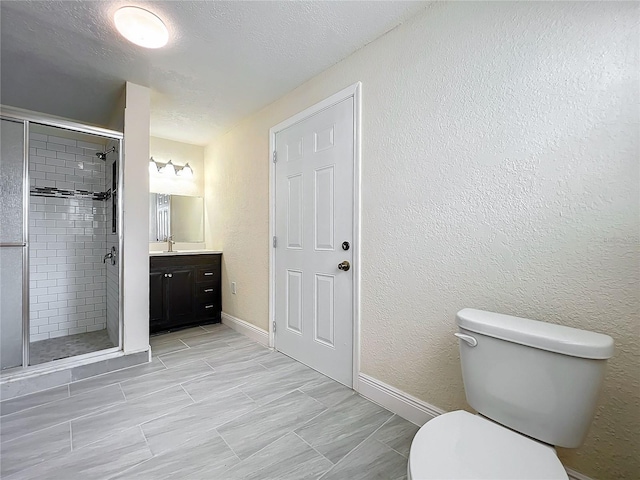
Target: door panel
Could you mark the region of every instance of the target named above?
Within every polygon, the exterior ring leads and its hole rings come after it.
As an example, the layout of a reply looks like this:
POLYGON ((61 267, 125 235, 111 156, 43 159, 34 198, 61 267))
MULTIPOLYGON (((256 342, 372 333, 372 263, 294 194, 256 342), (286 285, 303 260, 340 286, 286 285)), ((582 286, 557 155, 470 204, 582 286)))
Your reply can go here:
POLYGON ((181 270, 172 270, 169 277, 165 279, 166 288, 167 310, 167 317, 171 325, 179 325, 183 323, 189 323, 192 319, 194 312, 194 294, 193 289, 194 281, 192 268, 181 270))
POLYGON ((353 97, 315 114, 276 134, 276 150, 279 161, 275 166, 275 235, 283 240, 275 251, 275 345, 277 349, 345 385, 352 386, 353 292, 353 271, 343 271, 336 268, 341 261, 352 261, 352 250, 344 251, 341 247, 343 242, 353 243, 354 128, 353 97))
POLYGON ((165 310, 164 293, 164 286, 163 282, 165 273, 155 272, 150 272, 150 294, 149 292, 150 300, 150 324, 153 326, 162 324, 165 310))
POLYGON ((0 240, 0 301, 0 369, 22 366, 23 362, 23 307, 27 301, 23 293, 23 261, 26 251, 24 229, 24 148, 24 123, 2 119, 0 131, 0 240))

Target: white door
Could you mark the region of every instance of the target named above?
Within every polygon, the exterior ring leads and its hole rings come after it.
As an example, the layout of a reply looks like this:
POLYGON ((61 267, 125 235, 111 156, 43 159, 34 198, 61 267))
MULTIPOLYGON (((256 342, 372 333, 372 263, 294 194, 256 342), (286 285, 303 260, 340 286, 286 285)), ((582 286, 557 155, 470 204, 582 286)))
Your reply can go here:
POLYGON ((352 264, 354 207, 354 139, 353 96, 276 133, 275 144, 277 159, 275 166, 275 234, 277 241, 275 251, 275 348, 299 361, 345 385, 352 387, 353 337, 353 268, 338 268, 343 261, 352 264))

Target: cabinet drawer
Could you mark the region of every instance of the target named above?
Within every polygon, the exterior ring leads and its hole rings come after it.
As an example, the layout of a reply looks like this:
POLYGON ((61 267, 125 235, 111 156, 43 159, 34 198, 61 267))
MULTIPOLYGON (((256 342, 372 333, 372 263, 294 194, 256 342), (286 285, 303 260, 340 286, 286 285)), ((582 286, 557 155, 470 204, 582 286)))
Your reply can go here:
POLYGON ((211 265, 203 267, 197 267, 196 280, 198 282, 212 282, 220 280, 220 271, 218 265, 211 265))
POLYGON ((216 301, 210 301, 200 304, 196 309, 196 314, 197 318, 202 319, 209 319, 213 318, 217 319, 220 315, 220 304, 216 301))
POLYGON ((196 287, 196 296, 202 301, 209 298, 213 301, 216 297, 218 291, 220 287, 218 282, 214 283, 199 283, 196 287))

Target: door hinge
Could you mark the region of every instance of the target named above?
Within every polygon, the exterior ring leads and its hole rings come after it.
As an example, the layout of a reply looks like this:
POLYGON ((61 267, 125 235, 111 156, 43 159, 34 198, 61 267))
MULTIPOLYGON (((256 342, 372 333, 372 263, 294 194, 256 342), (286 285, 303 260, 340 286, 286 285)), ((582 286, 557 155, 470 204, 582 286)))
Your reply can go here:
POLYGON ((276 248, 277 246, 277 237, 275 236, 273 236, 273 238, 272 242, 273 248, 276 248))
POLYGON ((277 153, 274 149, 273 154, 273 163, 276 163, 277 161, 277 153))
POLYGON ((277 322, 273 321, 273 331, 275 334, 276 330, 276 323, 277 322))

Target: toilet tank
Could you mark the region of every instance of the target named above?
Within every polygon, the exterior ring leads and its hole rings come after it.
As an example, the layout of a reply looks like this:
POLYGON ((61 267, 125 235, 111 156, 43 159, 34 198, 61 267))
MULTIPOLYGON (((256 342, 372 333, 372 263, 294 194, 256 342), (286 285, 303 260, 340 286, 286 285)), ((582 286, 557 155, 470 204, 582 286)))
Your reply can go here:
POLYGON ((538 321, 467 308, 457 313, 460 340, 459 344, 464 385, 468 404, 483 415, 516 431, 549 444, 569 448, 576 448, 583 442, 596 409, 598 394, 604 378, 606 362, 613 354, 613 339, 606 335, 538 321))

